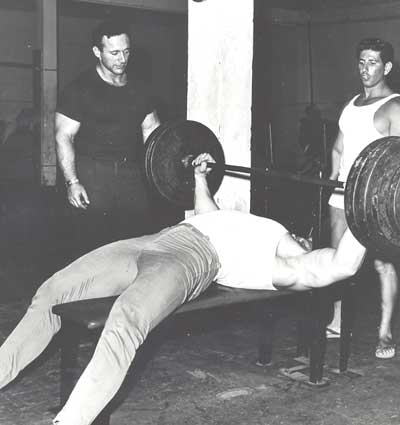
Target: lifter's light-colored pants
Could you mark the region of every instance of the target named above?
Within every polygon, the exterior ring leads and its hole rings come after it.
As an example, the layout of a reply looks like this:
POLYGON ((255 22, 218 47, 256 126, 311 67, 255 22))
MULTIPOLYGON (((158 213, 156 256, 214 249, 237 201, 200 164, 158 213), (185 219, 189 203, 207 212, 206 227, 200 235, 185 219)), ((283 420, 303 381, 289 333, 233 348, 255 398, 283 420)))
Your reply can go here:
POLYGON ((120 295, 111 311, 92 358, 63 408, 53 422, 61 425, 87 425, 91 423, 117 392, 140 345, 152 329, 184 302, 197 296, 209 286, 215 277, 219 268, 218 256, 207 238, 189 224, 180 224, 157 234, 113 243, 87 254, 53 276, 39 288, 25 316, 0 348, 0 388, 6 385, 28 364, 40 354, 60 327, 60 319, 51 312, 52 305, 75 300, 120 295))

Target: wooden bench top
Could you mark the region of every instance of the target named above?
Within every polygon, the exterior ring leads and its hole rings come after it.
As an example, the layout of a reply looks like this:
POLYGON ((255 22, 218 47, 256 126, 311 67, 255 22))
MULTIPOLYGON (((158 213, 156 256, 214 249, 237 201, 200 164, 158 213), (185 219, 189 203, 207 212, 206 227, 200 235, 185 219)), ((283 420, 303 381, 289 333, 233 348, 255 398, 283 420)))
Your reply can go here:
MULTIPOLYGON (((184 304, 177 309, 174 314, 179 314, 197 310, 202 310, 217 307, 263 300, 298 295, 304 295, 304 291, 302 293, 284 290, 254 290, 231 288, 216 284, 214 284, 197 298, 184 304)), ((113 304, 117 298, 117 295, 112 297, 98 298, 70 302, 53 306, 52 310, 54 314, 59 315, 61 318, 83 326, 90 330, 100 328, 104 326, 113 304)))

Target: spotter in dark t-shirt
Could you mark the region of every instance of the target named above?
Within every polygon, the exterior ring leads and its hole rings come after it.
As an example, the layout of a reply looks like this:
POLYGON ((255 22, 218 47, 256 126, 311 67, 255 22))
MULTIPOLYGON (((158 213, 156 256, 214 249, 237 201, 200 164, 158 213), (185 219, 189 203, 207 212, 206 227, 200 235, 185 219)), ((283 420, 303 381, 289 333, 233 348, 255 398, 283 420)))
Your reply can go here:
POLYGON ((141 125, 146 116, 155 110, 154 98, 148 84, 130 75, 127 84, 121 87, 111 85, 107 83, 100 77, 95 68, 81 73, 78 78, 65 87, 60 97, 56 111, 82 124, 75 138, 76 153, 93 157, 116 156, 122 156, 140 162, 143 155, 143 142, 141 130, 141 125))

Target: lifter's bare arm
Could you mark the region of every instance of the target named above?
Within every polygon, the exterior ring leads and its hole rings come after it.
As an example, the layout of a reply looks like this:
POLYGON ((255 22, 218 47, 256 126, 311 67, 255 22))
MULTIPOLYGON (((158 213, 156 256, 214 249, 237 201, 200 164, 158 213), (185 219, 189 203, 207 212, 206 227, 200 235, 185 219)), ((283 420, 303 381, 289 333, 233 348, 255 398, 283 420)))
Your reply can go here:
POLYGON ((339 243, 338 248, 327 248, 315 250, 304 254, 293 257, 276 257, 273 278, 274 285, 278 288, 296 290, 307 290, 307 289, 324 287, 341 280, 351 277, 358 271, 361 266, 365 256, 366 250, 355 238, 348 228, 339 243))
POLYGON ((68 186, 68 192, 67 194, 69 203, 77 208, 86 209, 89 203, 89 199, 85 189, 79 181, 75 165, 75 156, 74 139, 80 128, 80 122, 74 120, 62 114, 57 112, 55 118, 55 129, 56 149, 58 162, 66 182, 70 181, 72 184, 68 186))
POLYGON ((207 167, 207 162, 215 162, 211 155, 207 153, 202 153, 195 158, 192 163, 194 167, 194 178, 195 182, 194 201, 194 212, 196 215, 214 211, 219 209, 209 189, 206 177, 211 170, 211 168, 207 167))

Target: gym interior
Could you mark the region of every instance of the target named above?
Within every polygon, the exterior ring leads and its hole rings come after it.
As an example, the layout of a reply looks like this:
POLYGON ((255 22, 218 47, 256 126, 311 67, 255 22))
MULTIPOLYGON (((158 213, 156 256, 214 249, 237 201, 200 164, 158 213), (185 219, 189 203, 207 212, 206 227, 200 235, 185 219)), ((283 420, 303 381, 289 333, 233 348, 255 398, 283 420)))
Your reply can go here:
MULTIPOLYGON (((320 193, 318 184, 305 184, 286 177, 293 175, 328 180, 330 172, 331 154, 343 105, 361 90, 355 48, 362 38, 377 37, 391 42, 396 56, 388 83, 396 93, 400 90, 400 79, 398 74, 400 1, 394 0, 139 0, 4 0, 0 1, 0 194, 0 344, 4 341, 24 313, 39 284, 66 264, 71 242, 63 211, 64 194, 56 159, 54 140, 54 114, 58 93, 82 71, 94 63, 90 42, 93 27, 111 16, 127 18, 134 33, 134 56, 129 65, 155 88, 158 113, 162 122, 187 119, 202 122, 213 130, 223 147, 226 163, 277 171, 280 177, 226 175, 215 197, 222 207, 248 211, 276 219, 294 233, 307 238, 317 238, 319 246, 329 246, 328 188, 320 193), (32 139, 10 142, 22 119, 30 121, 32 139)), ((131 425, 168 424, 307 425, 388 425, 400 423, 399 391, 399 356, 384 360, 374 357, 380 313, 380 289, 370 256, 352 282, 332 288, 325 295, 339 300, 351 286, 351 310, 354 316, 346 370, 339 370, 341 338, 327 339, 324 344, 322 379, 310 380, 310 362, 298 352, 299 318, 285 302, 276 314, 271 362, 259 363, 260 306, 246 302, 174 317, 172 321, 157 328, 139 352, 125 388, 113 403, 109 424, 131 425)), ((60 403, 60 336, 14 381, 0 391, 0 424, 50 424, 60 403)), ((161 228, 175 223, 188 214, 183 208, 167 208, 156 216, 161 228)), ((79 365, 82 370, 93 352, 93 341, 80 343, 79 365)), ((400 339, 397 313, 392 321, 394 342, 400 339)))

